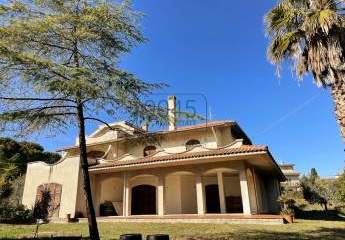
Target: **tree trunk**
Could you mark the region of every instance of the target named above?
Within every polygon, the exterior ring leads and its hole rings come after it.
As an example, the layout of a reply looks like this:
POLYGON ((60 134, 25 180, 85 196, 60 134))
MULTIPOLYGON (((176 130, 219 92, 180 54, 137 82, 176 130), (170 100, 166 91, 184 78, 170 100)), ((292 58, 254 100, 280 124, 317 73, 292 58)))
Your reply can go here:
POLYGON ((83 183, 84 193, 86 200, 86 207, 88 220, 89 232, 91 240, 100 240, 97 224, 95 212, 93 204, 91 189, 90 184, 90 179, 88 169, 87 151, 86 147, 85 130, 85 123, 83 109, 83 105, 79 104, 77 108, 77 112, 79 129, 79 141, 80 159, 83 176, 83 183))
POLYGON ((333 100, 335 104, 335 112, 338 124, 339 124, 341 133, 344 141, 345 139, 345 82, 341 80, 338 80, 337 82, 332 85, 331 90, 333 98, 333 100))

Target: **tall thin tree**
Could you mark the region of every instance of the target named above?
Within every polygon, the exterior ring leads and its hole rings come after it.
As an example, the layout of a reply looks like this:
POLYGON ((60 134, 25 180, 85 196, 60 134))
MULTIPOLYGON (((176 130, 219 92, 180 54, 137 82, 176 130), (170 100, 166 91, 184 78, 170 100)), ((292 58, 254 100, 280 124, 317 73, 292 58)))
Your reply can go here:
POLYGON ((133 47, 146 41, 139 27, 140 14, 132 9, 129 2, 115 3, 115 1, 97 0, 18 0, 0 4, 0 116, 1 130, 10 133, 10 131, 24 135, 39 131, 62 131, 72 124, 79 128, 79 145, 81 165, 83 176, 83 185, 86 201, 89 230, 91 239, 100 239, 92 199, 88 169, 87 150, 85 135, 85 121, 90 120, 97 121, 108 124, 98 117, 107 114, 115 118, 125 116, 129 119, 150 119, 151 123, 161 124, 166 121, 166 112, 162 109, 146 103, 143 99, 156 90, 162 88, 163 84, 147 83, 119 67, 119 58, 124 54, 130 52, 133 47))
POLYGON ((331 89, 331 91, 335 105, 335 112, 343 138, 345 138, 345 15, 345 1, 341 0, 281 0, 275 7, 268 12, 265 18, 266 30, 270 38, 271 42, 268 48, 268 56, 272 63, 279 66, 282 62, 286 61, 291 63, 297 74, 301 79, 306 73, 311 73, 316 85, 331 89))

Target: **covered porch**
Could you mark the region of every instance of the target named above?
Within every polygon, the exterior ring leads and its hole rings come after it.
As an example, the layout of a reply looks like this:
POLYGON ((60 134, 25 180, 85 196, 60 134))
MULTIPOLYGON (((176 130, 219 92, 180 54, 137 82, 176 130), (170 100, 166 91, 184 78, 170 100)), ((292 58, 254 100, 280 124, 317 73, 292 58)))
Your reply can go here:
MULTIPOLYGON (((167 166, 161 167, 130 168, 118 170, 109 168, 95 171, 90 171, 91 177, 94 206, 98 217, 103 220, 110 219, 144 220, 175 221, 182 219, 192 221, 203 221, 207 219, 217 219, 221 221, 233 219, 239 219, 252 220, 254 215, 260 214, 275 213, 279 212, 279 205, 276 200, 280 193, 278 176, 270 175, 261 166, 251 164, 248 160, 230 161, 226 158, 221 161, 209 161, 196 164, 167 166), (113 210, 104 211, 105 204, 113 210)), ((278 216, 266 215, 267 220, 278 216)))

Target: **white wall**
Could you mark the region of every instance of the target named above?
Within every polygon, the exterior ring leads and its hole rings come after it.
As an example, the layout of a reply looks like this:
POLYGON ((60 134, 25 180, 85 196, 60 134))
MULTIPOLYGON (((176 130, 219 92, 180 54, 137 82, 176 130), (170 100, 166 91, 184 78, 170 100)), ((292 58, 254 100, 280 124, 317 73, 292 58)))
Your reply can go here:
POLYGON ((105 201, 118 202, 122 202, 123 196, 123 180, 116 178, 110 178, 105 180, 104 179, 101 183, 101 187, 100 194, 101 195, 100 199, 100 203, 104 203, 105 201))
POLYGON ((224 182, 225 196, 235 196, 239 197, 241 196, 241 192, 240 185, 239 176, 234 176, 230 177, 225 176, 224 178, 224 182))
POLYGON ((181 212, 184 214, 196 214, 197 212, 197 206, 196 187, 195 176, 183 175, 185 176, 181 176, 181 212))
POLYGON ((165 210, 166 214, 196 214, 197 212, 196 188, 195 183, 195 175, 171 175, 166 177, 165 182, 165 210))
POLYGON ((65 218, 67 214, 71 214, 71 217, 73 217, 76 209, 76 204, 78 188, 79 171, 80 163, 79 157, 72 157, 64 160, 58 163, 53 165, 49 165, 42 162, 36 162, 28 164, 23 195, 22 203, 29 208, 33 207, 36 199, 37 187, 42 184, 51 183, 57 183, 62 185, 61 204, 60 203, 59 218, 65 218))
POLYGON ((165 182, 165 210, 166 214, 180 214, 181 212, 181 179, 179 175, 171 175, 166 177, 165 182))

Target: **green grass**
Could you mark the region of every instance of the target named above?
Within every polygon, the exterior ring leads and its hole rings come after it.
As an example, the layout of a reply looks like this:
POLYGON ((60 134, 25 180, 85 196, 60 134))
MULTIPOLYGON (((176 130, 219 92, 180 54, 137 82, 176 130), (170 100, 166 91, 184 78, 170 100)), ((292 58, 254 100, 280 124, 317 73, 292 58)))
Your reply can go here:
MULTIPOLYGON (((277 225, 244 225, 226 224, 169 224, 131 223, 99 223, 99 227, 102 239, 118 239, 119 235, 125 233, 140 233, 144 235, 158 233, 165 233, 170 235, 172 239, 220 239, 236 239, 240 240, 255 239, 265 239, 269 240, 274 239, 309 239, 336 240, 345 239, 345 222, 338 221, 298 220, 295 224, 277 225)), ((87 224, 83 223, 76 223, 72 224, 49 224, 40 226, 40 237, 49 236, 87 236, 87 224)), ((35 226, 31 225, 12 225, 0 224, 0 239, 6 239, 32 237, 35 226)))

